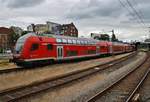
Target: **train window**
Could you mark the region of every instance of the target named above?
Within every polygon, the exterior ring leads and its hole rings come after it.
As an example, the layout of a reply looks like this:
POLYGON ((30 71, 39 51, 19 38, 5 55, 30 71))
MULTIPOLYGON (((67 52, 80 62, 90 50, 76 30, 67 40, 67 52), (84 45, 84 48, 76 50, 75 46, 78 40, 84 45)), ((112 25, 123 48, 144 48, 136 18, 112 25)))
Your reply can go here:
POLYGON ((87 40, 86 42, 85 40, 85 44, 88 44, 87 40))
POLYGON ((72 44, 72 40, 70 39, 68 39, 68 43, 71 44, 72 44))
POLYGON ((91 42, 89 41, 86 42, 89 44, 91 44, 91 42))
POLYGON ((62 39, 56 39, 57 44, 58 43, 61 43, 62 41, 62 39))
POLYGON ((96 44, 96 42, 93 42, 93 44, 96 44))
POLYGON ((83 41, 85 46, 86 42, 86 41, 83 41))
POLYGON ((35 43, 33 45, 32 43, 31 50, 32 51, 37 50, 39 48, 39 44, 35 43))
POLYGON ((96 54, 96 50, 88 50, 87 53, 90 54, 96 54))
POLYGON ((53 48, 52 44, 47 44, 47 50, 52 50, 53 48))
POLYGON ((78 54, 78 52, 76 51, 67 51, 67 56, 77 56, 78 54))
POLYGON ((80 42, 81 41, 77 40, 77 44, 80 44, 80 42))
POLYGON ((84 44, 84 41, 81 41, 81 44, 84 44))
POLYGON ((67 43, 67 40, 66 39, 62 39, 62 40, 63 43, 67 43))
POLYGON ((76 44, 77 43, 76 40, 73 40, 73 44, 76 44))
POLYGON ((79 39, 79 43, 82 44, 80 40, 79 39))

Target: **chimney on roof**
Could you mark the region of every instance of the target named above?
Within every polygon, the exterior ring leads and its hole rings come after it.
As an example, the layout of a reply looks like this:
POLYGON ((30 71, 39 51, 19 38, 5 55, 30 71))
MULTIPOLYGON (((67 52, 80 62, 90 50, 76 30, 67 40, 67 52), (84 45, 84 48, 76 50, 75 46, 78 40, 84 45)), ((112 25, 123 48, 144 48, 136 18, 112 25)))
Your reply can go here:
POLYGON ((31 24, 33 31, 34 33, 35 31, 35 25, 33 24, 31 24))

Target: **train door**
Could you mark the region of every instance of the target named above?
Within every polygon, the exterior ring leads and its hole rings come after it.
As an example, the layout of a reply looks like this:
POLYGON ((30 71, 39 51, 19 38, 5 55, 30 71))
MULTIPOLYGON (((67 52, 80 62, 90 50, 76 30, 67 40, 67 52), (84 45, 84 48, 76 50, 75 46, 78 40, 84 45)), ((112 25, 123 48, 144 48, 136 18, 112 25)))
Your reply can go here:
POLYGON ((58 59, 62 59, 63 57, 63 46, 57 46, 57 57, 58 59))
POLYGON ((112 54, 113 52, 113 50, 112 45, 109 45, 109 53, 112 54))
POLYGON ((96 46, 96 54, 100 54, 100 46, 96 46))

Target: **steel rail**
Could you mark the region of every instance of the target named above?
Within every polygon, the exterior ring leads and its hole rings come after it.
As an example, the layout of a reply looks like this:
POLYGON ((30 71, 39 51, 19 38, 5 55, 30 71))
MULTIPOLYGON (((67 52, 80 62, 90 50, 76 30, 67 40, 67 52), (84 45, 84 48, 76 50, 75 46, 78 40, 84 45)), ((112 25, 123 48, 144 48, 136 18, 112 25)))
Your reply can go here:
POLYGON ((150 67, 145 74, 135 88, 126 100, 125 102, 130 102, 134 96, 137 91, 141 86, 147 77, 150 72, 150 67))
POLYGON ((117 80, 111 84, 109 85, 101 91, 96 94, 88 99, 86 102, 94 102, 99 99, 99 97, 103 95, 114 86, 124 79, 133 72, 137 70, 139 68, 147 61, 149 57, 148 56, 144 59, 146 60, 142 60, 144 61, 139 65, 138 65, 136 69, 135 67, 135 69, 130 71, 126 74, 121 77, 117 80))
MULTIPOLYGON (((40 69, 41 67, 28 68, 24 67, 18 67, 14 68, 9 68, 2 70, 0 70, 0 75, 3 74, 4 74, 15 72, 19 72, 29 70, 40 69)), ((130 56, 133 54, 133 55, 138 52, 132 52, 132 53, 126 56, 122 57, 123 58, 130 56)), ((109 61, 111 62, 104 63, 107 64, 112 63, 114 61, 109 61)), ((121 59, 121 58, 120 57, 120 59, 121 59)), ((119 59, 118 58, 118 60, 119 60, 119 59)), ((95 65, 95 67, 96 67, 96 66, 95 65)))
POLYGON ((13 101, 27 96, 33 94, 46 90, 52 88, 68 83, 79 79, 84 77, 95 73, 111 67, 117 65, 115 64, 120 64, 120 62, 122 62, 135 55, 137 54, 135 53, 130 55, 129 55, 113 61, 108 63, 102 64, 104 65, 98 65, 93 67, 87 68, 89 69, 80 70, 75 72, 69 73, 65 75, 60 76, 50 79, 49 79, 39 82, 29 85, 23 86, 16 88, 8 90, 4 90, 0 92, 0 99, 2 99, 7 102, 8 101, 13 101), (100 69, 95 69, 95 67, 100 67, 100 69))

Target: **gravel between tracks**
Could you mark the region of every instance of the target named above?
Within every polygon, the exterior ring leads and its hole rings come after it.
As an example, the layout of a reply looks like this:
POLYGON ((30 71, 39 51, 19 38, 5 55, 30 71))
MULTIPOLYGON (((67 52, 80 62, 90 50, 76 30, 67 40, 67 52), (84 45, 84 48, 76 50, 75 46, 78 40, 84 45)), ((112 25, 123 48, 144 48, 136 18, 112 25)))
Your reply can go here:
POLYGON ((55 77, 63 74, 73 72, 73 71, 85 69, 89 67, 105 63, 122 57, 128 55, 129 53, 127 54, 119 55, 106 58, 95 59, 93 60, 85 61, 76 63, 60 64, 53 65, 44 67, 45 68, 40 68, 27 71, 18 72, 14 72, 9 74, 4 74, 0 75, 0 90, 4 90, 10 88, 22 85, 26 85, 31 84, 31 83, 40 81, 44 79, 55 77))
POLYGON ((144 83, 140 89, 139 91, 140 97, 140 101, 143 102, 150 102, 150 72, 149 74, 144 82, 144 83))
POLYGON ((32 97, 28 97, 28 99, 24 99, 21 101, 34 102, 49 102, 53 100, 53 102, 71 102, 69 101, 76 102, 85 102, 85 101, 89 96, 93 95, 104 88, 105 87, 107 87, 110 83, 114 82, 116 78, 118 78, 129 71, 132 70, 141 63, 142 60, 146 58, 146 54, 144 53, 139 53, 136 60, 121 68, 109 74, 101 74, 90 77, 88 77, 88 80, 84 80, 79 82, 80 83, 75 82, 77 83, 72 85, 67 85, 63 87, 62 87, 50 92, 47 92, 36 95, 32 97))

